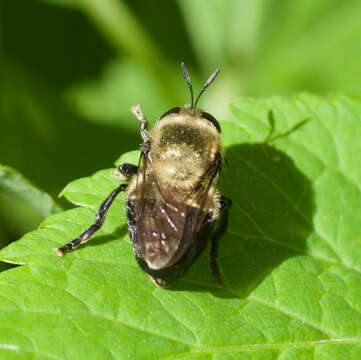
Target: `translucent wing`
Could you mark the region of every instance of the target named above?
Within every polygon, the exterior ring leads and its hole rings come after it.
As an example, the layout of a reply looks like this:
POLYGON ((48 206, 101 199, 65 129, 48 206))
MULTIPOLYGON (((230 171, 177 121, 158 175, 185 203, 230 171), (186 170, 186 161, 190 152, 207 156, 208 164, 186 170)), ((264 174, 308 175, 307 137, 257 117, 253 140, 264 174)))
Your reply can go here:
POLYGON ((144 151, 141 156, 138 169, 136 189, 135 212, 136 229, 133 239, 133 244, 136 254, 140 255, 150 268, 156 270, 171 266, 181 258, 190 246, 201 226, 214 196, 221 166, 221 157, 219 153, 215 161, 204 175, 203 180, 196 189, 191 192, 185 193, 175 188, 166 186, 160 182, 151 165, 152 162, 148 151, 144 151))

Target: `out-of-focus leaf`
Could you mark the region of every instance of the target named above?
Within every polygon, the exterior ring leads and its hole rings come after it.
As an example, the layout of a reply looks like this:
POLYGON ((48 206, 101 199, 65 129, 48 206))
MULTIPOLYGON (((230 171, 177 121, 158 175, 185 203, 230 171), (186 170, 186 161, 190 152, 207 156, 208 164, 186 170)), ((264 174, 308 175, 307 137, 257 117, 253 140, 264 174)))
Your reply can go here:
POLYGON ((6 166, 0 164, 0 193, 23 200, 31 208, 42 217, 46 217, 50 215, 61 211, 62 209, 48 194, 42 191, 29 182, 22 174, 10 167, 6 166))
POLYGON ((330 91, 344 91, 361 94, 361 87, 359 65, 358 60, 361 56, 361 24, 359 20, 361 12, 361 3, 356 0, 350 0, 341 2, 333 0, 314 1, 310 0, 303 0, 298 2, 278 1, 265 2, 263 26, 260 31, 259 44, 259 50, 249 78, 248 92, 254 94, 267 94, 296 91, 302 89, 321 92, 330 91))
POLYGON ((48 3, 52 5, 56 5, 66 7, 74 8, 78 6, 79 2, 79 0, 39 0, 47 3, 48 3))
MULTIPOLYGON (((129 109, 138 103, 142 104, 144 112, 152 123, 161 116, 165 111, 174 106, 164 94, 160 86, 149 73, 136 63, 125 60, 109 64, 103 73, 102 78, 78 85, 69 90, 66 97, 77 113, 83 117, 95 122, 99 123, 109 124, 123 128, 128 128, 135 132, 139 131, 139 123, 129 109)), ((184 94, 188 88, 182 82, 181 72, 179 70, 180 90, 184 88, 184 94)))
POLYGON ((225 82, 217 97, 222 98, 222 93, 234 94, 238 92, 254 95, 270 95, 276 93, 289 93, 306 89, 314 92, 337 91, 341 90, 361 94, 359 63, 361 56, 361 24, 359 20, 361 13, 361 3, 357 0, 338 1, 334 0, 323 0, 319 1, 305 0, 296 1, 262 0, 251 1, 243 0, 225 1, 215 0, 182 0, 178 2, 183 12, 190 36, 198 55, 198 60, 204 69, 214 66, 220 66, 225 72, 225 82))
POLYGON ((131 59, 132 61, 141 65, 153 79, 154 83, 158 81, 164 96, 173 101, 178 101, 177 95, 178 91, 177 83, 174 79, 174 72, 175 64, 171 63, 160 49, 158 45, 144 28, 142 24, 128 7, 124 1, 108 0, 96 1, 98 0, 78 0, 81 8, 86 15, 96 24, 98 28, 108 41, 117 50, 131 59), (166 78, 167 82, 159 81, 166 78))
MULTIPOLYGON (((0 353, 3 358, 75 358, 80 359, 171 358, 311 359, 359 359, 361 354, 361 309, 360 220, 361 213, 360 174, 360 143, 355 135, 361 131, 361 99, 339 95, 327 98, 302 94, 294 97, 274 97, 267 99, 240 99, 231 104, 236 120, 221 124, 228 164, 224 166, 221 185, 224 194, 233 199, 227 232, 220 242, 219 261, 226 283, 223 287, 217 287, 210 271, 206 252, 196 261, 185 276, 168 289, 156 288, 136 264, 126 228, 123 193, 116 199, 101 230, 88 244, 62 258, 57 257, 50 248, 66 243, 78 235, 93 221, 97 207, 121 181, 110 176, 111 169, 100 171, 91 177, 75 180, 62 191, 72 203, 84 206, 48 217, 39 230, 30 233, 0 252, 1 260, 26 265, 3 272, 0 276, 0 319, 3 329, 0 333, 0 353)), ((138 152, 123 155, 118 161, 137 163, 138 152)))
POLYGON ((48 194, 42 191, 29 182, 22 174, 11 168, 0 164, 0 247, 7 245, 11 238, 19 238, 25 233, 37 227, 43 219, 50 215, 61 211, 62 209, 48 194))
MULTIPOLYGON (((86 168, 92 167, 96 168, 106 164, 111 164, 111 153, 116 154, 122 149, 129 149, 137 145, 137 133, 125 127, 121 129, 113 127, 104 128, 99 125, 86 122, 79 116, 73 114, 63 100, 56 97, 56 93, 50 90, 46 91, 45 84, 40 82, 28 71, 16 64, 10 64, 4 60, 3 64, 4 76, 0 85, 0 118, 2 129, 0 133, 0 159, 2 163, 16 164, 18 169, 42 188, 46 188, 52 195, 57 195, 66 182, 71 173, 76 173, 80 176, 86 168), (89 139, 96 143, 96 146, 89 146, 89 139)), ((122 119, 118 118, 119 123, 122 124, 122 119)), ((136 121, 132 121, 137 125, 136 121)))
POLYGON ((258 29, 262 13, 262 1, 256 0, 251 2, 246 0, 231 0, 226 2, 218 0, 201 0, 197 1, 187 0, 179 0, 178 3, 183 12, 188 31, 199 61, 203 68, 207 69, 216 65, 223 67, 237 59, 237 63, 247 62, 250 54, 254 52, 257 42, 258 29))

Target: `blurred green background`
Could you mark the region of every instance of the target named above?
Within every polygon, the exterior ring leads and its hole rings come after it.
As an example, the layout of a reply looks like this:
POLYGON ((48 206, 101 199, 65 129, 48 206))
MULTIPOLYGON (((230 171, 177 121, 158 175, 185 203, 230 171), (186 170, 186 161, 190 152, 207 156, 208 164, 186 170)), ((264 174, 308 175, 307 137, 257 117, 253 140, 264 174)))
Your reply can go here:
MULTIPOLYGON (((223 71, 200 104, 220 120, 230 120, 229 101, 240 96, 263 96, 294 93, 304 90, 321 94, 338 91, 361 95, 361 0, 177 0, 37 0, 1 0, 0 5, 0 163, 15 168, 34 184, 54 197, 72 180, 111 166, 119 154, 139 147, 138 124, 129 111, 130 106, 141 103, 144 111, 153 123, 168 108, 189 102, 188 91, 180 69, 180 61, 186 62, 196 93, 210 73, 218 66, 223 71)), ((0 188, 0 247, 20 237, 23 233, 36 227, 44 216, 16 193, 0 188)), ((56 201, 64 207, 68 206, 60 199, 56 201)))

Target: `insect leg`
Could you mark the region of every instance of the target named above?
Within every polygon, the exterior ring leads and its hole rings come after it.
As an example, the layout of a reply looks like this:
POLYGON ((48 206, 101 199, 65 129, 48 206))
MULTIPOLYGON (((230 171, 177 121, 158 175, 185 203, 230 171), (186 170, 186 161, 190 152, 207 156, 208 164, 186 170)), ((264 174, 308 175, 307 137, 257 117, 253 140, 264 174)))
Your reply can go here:
POLYGON ((114 190, 106 199, 101 205, 98 210, 96 216, 94 223, 83 232, 79 237, 75 239, 63 246, 59 248, 54 248, 54 251, 60 256, 69 251, 75 248, 88 241, 93 234, 103 225, 107 212, 117 195, 121 192, 126 190, 128 184, 122 184, 114 190))
POLYGON ((220 201, 221 209, 220 207, 221 212, 221 216, 219 225, 215 232, 211 235, 211 247, 209 255, 211 268, 212 272, 217 281, 218 286, 224 284, 224 280, 220 274, 219 267, 217 262, 218 248, 218 239, 223 235, 226 230, 228 222, 228 211, 232 203, 231 200, 223 196, 222 195, 220 201))
POLYGON ((137 174, 138 168, 138 166, 128 163, 124 163, 119 165, 118 169, 125 177, 128 180, 133 176, 137 174))
POLYGON ((138 105, 131 107, 131 109, 132 113, 136 116, 141 123, 141 127, 140 131, 142 138, 144 142, 148 139, 148 133, 146 129, 147 127, 148 122, 142 111, 141 106, 139 103, 138 105))
POLYGON ((138 166, 128 163, 122 163, 124 164, 120 164, 118 168, 113 170, 110 175, 112 175, 111 176, 123 181, 128 181, 136 174, 138 170, 138 166))

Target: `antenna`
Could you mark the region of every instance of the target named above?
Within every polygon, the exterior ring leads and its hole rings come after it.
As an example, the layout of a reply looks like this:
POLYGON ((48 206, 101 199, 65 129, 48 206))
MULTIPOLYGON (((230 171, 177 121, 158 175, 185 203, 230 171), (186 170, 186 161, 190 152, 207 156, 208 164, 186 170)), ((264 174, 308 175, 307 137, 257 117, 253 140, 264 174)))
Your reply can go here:
POLYGON ((190 92, 191 96, 191 105, 192 109, 194 107, 194 103, 193 90, 190 77, 185 65, 183 61, 181 64, 181 65, 183 72, 184 77, 189 87, 190 92))
POLYGON ((195 105, 193 106, 197 106, 197 104, 201 96, 205 90, 209 87, 216 77, 220 71, 220 69, 216 69, 208 79, 204 85, 203 86, 195 102, 195 105))

